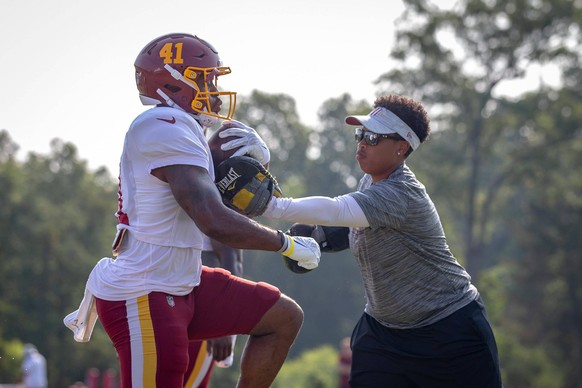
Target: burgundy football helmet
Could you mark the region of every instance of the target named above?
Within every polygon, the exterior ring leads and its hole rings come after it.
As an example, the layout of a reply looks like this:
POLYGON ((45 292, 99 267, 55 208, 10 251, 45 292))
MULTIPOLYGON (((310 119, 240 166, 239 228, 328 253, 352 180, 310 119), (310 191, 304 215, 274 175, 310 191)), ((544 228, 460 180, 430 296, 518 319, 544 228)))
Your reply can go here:
POLYGON ((236 106, 236 92, 218 91, 217 82, 219 76, 231 74, 230 68, 222 66, 218 53, 209 43, 195 36, 181 33, 172 33, 157 38, 144 47, 135 60, 136 82, 142 104, 147 105, 165 105, 179 108, 196 116, 204 124, 207 119, 209 125, 218 118, 228 120, 233 117, 236 106), (222 103, 221 97, 228 97, 228 108, 225 114, 220 114, 222 103))

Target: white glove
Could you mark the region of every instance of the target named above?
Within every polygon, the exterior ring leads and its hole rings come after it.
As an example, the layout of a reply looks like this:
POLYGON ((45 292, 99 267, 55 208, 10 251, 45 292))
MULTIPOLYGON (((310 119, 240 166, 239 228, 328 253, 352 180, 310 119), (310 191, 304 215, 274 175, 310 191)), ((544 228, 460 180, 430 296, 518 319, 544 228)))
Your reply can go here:
POLYGON ((291 236, 280 231, 284 244, 278 252, 287 257, 298 262, 299 266, 310 270, 316 268, 319 263, 321 255, 319 244, 311 237, 295 236, 291 236))
POLYGON ((237 156, 248 155, 257 160, 262 164, 265 165, 270 162, 270 152, 266 144, 254 129, 236 120, 231 120, 223 123, 220 129, 228 128, 219 132, 219 137, 222 138, 233 136, 238 138, 225 143, 221 146, 221 150, 226 151, 240 147, 232 156, 237 156))

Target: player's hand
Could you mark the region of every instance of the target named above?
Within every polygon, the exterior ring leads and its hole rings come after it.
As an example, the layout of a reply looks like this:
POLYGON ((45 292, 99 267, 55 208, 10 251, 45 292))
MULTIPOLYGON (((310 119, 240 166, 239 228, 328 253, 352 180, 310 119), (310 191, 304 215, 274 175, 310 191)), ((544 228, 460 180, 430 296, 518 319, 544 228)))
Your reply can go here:
POLYGON ((270 160, 270 152, 266 144, 256 131, 252 128, 236 120, 231 120, 223 123, 221 128, 228 128, 218 133, 220 138, 231 137, 236 137, 238 138, 222 144, 221 149, 225 151, 231 150, 240 147, 232 156, 240 156, 247 155, 257 160, 263 165, 267 165, 270 160))
POLYGON ((232 336, 229 335, 224 337, 211 339, 207 340, 207 350, 209 354, 212 354, 213 360, 218 362, 223 360, 230 356, 233 350, 233 343, 232 336))
POLYGON ((318 243, 312 237, 292 236, 279 232, 282 234, 284 241, 282 248, 277 252, 291 259, 296 261, 300 267, 311 270, 317 267, 320 261, 321 253, 318 243))

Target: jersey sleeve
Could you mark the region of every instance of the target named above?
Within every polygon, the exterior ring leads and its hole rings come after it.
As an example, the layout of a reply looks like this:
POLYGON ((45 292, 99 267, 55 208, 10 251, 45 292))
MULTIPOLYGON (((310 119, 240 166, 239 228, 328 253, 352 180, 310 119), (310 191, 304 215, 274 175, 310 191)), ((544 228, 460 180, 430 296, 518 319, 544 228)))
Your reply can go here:
POLYGON ((205 142, 203 133, 197 134, 186 123, 179 121, 175 124, 165 123, 158 121, 156 122, 152 120, 141 133, 139 145, 141 153, 148 162, 150 171, 157 168, 166 166, 179 164, 199 166, 209 170, 209 152, 205 142))

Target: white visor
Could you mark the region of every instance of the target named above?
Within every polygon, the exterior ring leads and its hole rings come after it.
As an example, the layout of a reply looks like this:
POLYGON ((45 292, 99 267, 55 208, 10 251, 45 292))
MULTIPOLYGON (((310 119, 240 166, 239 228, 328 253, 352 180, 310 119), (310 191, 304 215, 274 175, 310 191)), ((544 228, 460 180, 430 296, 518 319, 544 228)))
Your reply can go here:
POLYGON ((346 124, 356 126, 360 125, 373 132, 380 134, 389 134, 396 133, 409 143, 413 150, 417 149, 421 143, 420 140, 414 131, 403 121, 396 115, 389 110, 383 107, 377 107, 369 115, 360 115, 348 116, 345 120, 346 124))

